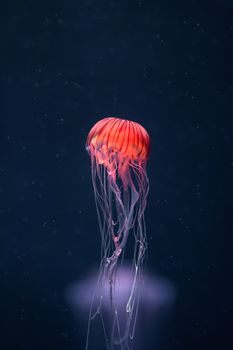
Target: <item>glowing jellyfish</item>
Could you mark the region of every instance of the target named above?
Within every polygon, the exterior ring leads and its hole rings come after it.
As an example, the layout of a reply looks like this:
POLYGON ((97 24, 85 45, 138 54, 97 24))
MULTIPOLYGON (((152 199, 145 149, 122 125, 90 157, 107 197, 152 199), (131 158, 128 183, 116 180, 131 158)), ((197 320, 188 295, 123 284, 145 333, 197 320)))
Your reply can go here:
POLYGON ((101 309, 107 297, 111 306, 113 319, 111 336, 105 335, 107 348, 112 348, 128 349, 129 338, 133 339, 136 322, 142 278, 142 268, 147 246, 144 214, 149 186, 146 170, 146 165, 150 150, 150 140, 147 132, 139 123, 123 119, 110 117, 99 121, 92 127, 87 138, 86 148, 91 158, 92 172, 92 178, 98 218, 102 241, 101 248, 101 259, 98 283, 93 298, 90 312, 86 350, 88 346, 89 334, 91 321, 99 313, 104 324, 101 309), (126 286, 128 296, 124 308, 127 322, 122 325, 117 310, 122 306, 117 298, 115 287, 117 278, 117 266, 123 263, 123 258, 132 260, 132 282, 126 286))

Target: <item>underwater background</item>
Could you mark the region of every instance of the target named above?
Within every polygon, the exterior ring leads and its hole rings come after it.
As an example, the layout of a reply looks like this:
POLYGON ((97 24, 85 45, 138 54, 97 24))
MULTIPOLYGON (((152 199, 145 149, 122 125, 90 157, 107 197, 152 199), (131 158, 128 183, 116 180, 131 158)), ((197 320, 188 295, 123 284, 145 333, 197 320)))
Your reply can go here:
MULTIPOLYGON (((100 119, 107 116, 116 116, 137 121, 147 129, 151 138, 151 154, 147 164, 150 184, 146 214, 148 245, 148 257, 145 271, 168 280, 176 289, 176 298, 159 345, 155 346, 152 325, 149 345, 141 345, 140 349, 187 350, 232 349, 232 194, 232 179, 233 163, 232 154, 233 74, 233 2, 229 0, 207 1, 135 1, 53 0, 49 1, 9 1, 1 6, 1 70, 0 154, 0 300, 1 322, 0 350, 24 349, 29 350, 46 349, 67 350, 84 349, 87 315, 82 312, 81 321, 77 321, 66 298, 66 290, 70 285, 83 279, 91 271, 98 268, 100 256, 100 238, 91 179, 90 159, 85 149, 85 141, 90 128, 100 119)), ((105 350, 105 344, 101 345, 92 342, 90 349, 105 350)))

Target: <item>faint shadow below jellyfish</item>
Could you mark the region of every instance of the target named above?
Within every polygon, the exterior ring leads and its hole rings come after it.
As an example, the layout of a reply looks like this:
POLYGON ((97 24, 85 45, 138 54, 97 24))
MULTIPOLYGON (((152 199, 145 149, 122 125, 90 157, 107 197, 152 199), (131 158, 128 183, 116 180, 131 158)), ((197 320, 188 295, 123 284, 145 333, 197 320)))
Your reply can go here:
MULTIPOLYGON (((176 294, 175 289, 171 283, 164 278, 154 277, 148 274, 144 273, 143 281, 140 286, 140 299, 138 316, 135 335, 130 344, 133 350, 144 350, 154 348, 158 350, 164 346, 168 324, 171 309, 174 303, 176 294)), ((81 325, 86 322, 86 316, 88 312, 93 295, 93 289, 95 289, 98 279, 98 273, 92 273, 86 279, 70 285, 66 292, 66 299, 75 317, 81 325)), ((99 291, 104 297, 99 316, 99 319, 105 319, 104 326, 99 322, 98 317, 93 320, 94 323, 93 328, 95 332, 89 340, 89 347, 96 350, 113 347, 121 349, 121 344, 117 343, 109 345, 108 334, 111 334, 112 328, 112 309, 108 298, 109 288, 108 278, 102 285, 103 290, 99 291), (103 338, 105 338, 106 345, 103 347, 103 338)), ((125 328, 128 321, 125 307, 134 277, 130 266, 126 266, 118 269, 115 286, 115 296, 117 303, 118 318, 122 327, 125 328)))

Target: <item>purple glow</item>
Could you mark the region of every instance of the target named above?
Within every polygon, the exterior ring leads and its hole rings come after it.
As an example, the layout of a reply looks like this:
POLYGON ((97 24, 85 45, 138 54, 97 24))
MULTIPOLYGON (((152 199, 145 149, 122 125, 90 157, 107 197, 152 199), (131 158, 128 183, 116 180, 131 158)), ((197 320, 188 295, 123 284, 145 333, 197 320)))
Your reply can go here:
MULTIPOLYGON (((175 290, 170 282, 163 278, 157 277, 153 277, 145 273, 143 277, 143 282, 140 287, 140 302, 143 306, 147 306, 152 310, 162 306, 172 304, 175 299, 175 290)), ((91 273, 88 278, 79 282, 73 284, 67 289, 66 296, 68 303, 73 307, 81 310, 88 311, 89 309, 94 289, 96 285, 99 274, 91 273)), ((132 285, 133 275, 130 268, 119 268, 116 280, 115 293, 119 306, 126 303, 132 285)), ((107 280, 105 284, 104 297, 105 302, 103 306, 109 307, 108 299, 109 297, 109 285, 107 280)))
MULTIPOLYGON (((130 339, 132 349, 141 349, 140 343, 147 343, 152 336, 152 341, 157 343, 157 337, 162 321, 173 304, 175 300, 175 290, 172 284, 164 278, 154 277, 148 274, 144 273, 140 285, 140 292, 139 311, 137 317, 134 339, 130 339)), ((66 299, 76 317, 80 320, 80 316, 86 315, 85 322, 86 322, 90 308, 91 303, 96 293, 102 295, 103 299, 100 312, 107 326, 106 328, 110 327, 113 309, 110 304, 109 289, 109 281, 106 279, 102 293, 95 289, 98 281, 98 273, 91 273, 88 278, 79 282, 73 284, 66 290, 66 299)), ((115 283, 115 296, 117 313, 123 329, 126 327, 128 314, 125 310, 132 286, 134 274, 131 268, 127 267, 118 269, 117 276, 115 283)), ((99 317, 96 317, 94 329, 96 329, 96 322, 99 317)))

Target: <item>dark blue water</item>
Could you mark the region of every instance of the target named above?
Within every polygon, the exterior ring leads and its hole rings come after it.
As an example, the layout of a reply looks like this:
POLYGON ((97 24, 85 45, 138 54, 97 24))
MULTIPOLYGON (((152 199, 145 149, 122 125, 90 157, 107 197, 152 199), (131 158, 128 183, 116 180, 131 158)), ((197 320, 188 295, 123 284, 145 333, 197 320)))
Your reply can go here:
MULTIPOLYGON (((143 124, 151 136, 152 148, 148 166, 150 186, 146 216, 148 235, 148 268, 171 281, 177 287, 177 299, 161 350, 194 350, 231 349, 232 263, 231 213, 232 209, 232 141, 233 83, 232 78, 233 4, 230 0, 206 2, 184 1, 89 1, 9 1, 1 6, 1 102, 0 125, 1 158, 0 171, 0 248, 0 297, 1 323, 0 350, 24 349, 65 350, 83 349, 84 334, 65 301, 64 292, 69 284, 83 278, 89 269, 98 266, 100 250, 100 240, 91 182, 90 160, 85 150, 85 140, 90 128, 97 120, 110 115, 129 118, 143 124)), ((152 336, 150 349, 154 348, 152 336)))

